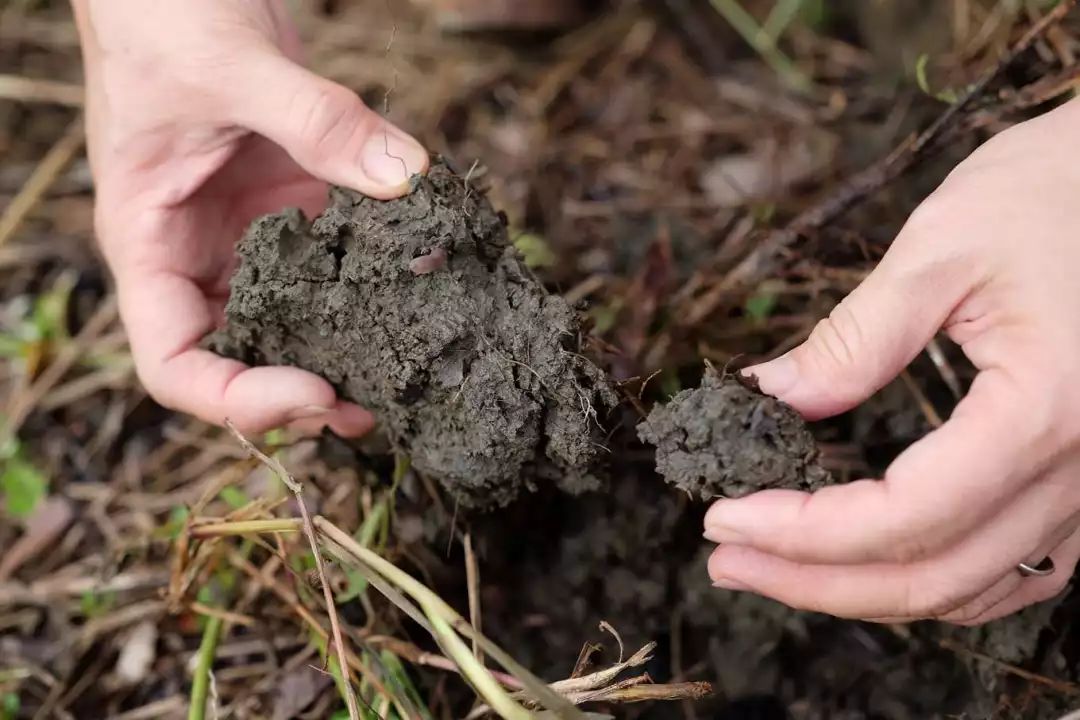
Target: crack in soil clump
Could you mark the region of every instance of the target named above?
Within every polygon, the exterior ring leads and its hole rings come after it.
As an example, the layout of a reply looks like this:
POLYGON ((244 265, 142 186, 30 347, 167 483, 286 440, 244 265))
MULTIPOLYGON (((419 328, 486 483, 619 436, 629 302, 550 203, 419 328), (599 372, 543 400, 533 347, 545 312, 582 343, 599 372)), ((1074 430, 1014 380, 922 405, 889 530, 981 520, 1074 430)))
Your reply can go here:
POLYGON ((739 497, 762 489, 777 488, 812 490, 831 482, 830 474, 818 463, 819 450, 804 420, 787 404, 760 391, 755 380, 738 374, 718 373, 709 366, 699 388, 680 392, 666 405, 655 407, 637 429, 640 440, 656 446, 656 470, 671 484, 703 500, 718 496, 739 497))
POLYGON ((311 223, 295 208, 256 220, 239 245, 240 264, 232 279, 225 326, 209 342, 217 352, 253 364, 284 364, 309 370, 331 381, 341 396, 371 409, 397 448, 407 453, 416 469, 439 480, 467 506, 503 505, 544 478, 573 493, 600 486, 592 468, 603 448, 599 420, 617 401, 605 374, 579 353, 579 325, 575 313, 562 298, 548 294, 520 260, 509 239, 505 222, 482 194, 436 158, 427 176, 415 176, 408 196, 380 202, 340 188, 332 188, 329 208, 311 223))

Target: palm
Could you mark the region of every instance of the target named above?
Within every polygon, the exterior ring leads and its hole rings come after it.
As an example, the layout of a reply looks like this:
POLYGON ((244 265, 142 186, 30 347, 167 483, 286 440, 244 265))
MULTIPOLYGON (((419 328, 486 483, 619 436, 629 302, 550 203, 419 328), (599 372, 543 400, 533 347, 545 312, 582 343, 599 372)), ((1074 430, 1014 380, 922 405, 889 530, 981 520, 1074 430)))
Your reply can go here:
POLYGON ((160 258, 160 269, 189 279, 203 290, 211 317, 217 319, 228 296, 228 280, 235 265, 234 247, 252 220, 261 215, 288 207, 299 207, 310 215, 317 214, 325 205, 327 185, 303 170, 279 147, 258 136, 248 135, 238 140, 220 168, 188 199, 168 211, 162 218, 166 224, 175 227, 182 239, 160 258))

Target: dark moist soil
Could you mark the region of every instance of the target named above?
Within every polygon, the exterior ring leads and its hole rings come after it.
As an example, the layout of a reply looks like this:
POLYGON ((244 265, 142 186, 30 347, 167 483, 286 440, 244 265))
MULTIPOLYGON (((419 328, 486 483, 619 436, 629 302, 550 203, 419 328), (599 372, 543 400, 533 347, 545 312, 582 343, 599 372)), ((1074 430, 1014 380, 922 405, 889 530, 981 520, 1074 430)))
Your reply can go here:
POLYGON ((679 392, 669 403, 655 407, 637 429, 640 439, 656 447, 656 470, 671 484, 702 500, 718 496, 738 497, 766 488, 815 489, 830 481, 829 473, 818 464, 819 451, 806 423, 790 406, 760 391, 754 378, 735 373, 719 373, 708 366, 699 388, 679 392))
POLYGON ((579 326, 574 312, 562 298, 548 294, 521 262, 508 237, 505 220, 478 190, 436 158, 427 176, 415 176, 410 194, 398 200, 377 201, 340 188, 332 189, 329 207, 311 223, 295 208, 256 220, 238 247, 240 263, 232 279, 225 326, 209 343, 217 352, 253 364, 281 364, 301 367, 328 379, 342 396, 372 410, 398 449, 407 453, 416 469, 440 481, 467 506, 503 505, 544 478, 573 493, 599 487, 592 465, 603 451, 601 421, 616 399, 604 373, 579 353, 579 326))

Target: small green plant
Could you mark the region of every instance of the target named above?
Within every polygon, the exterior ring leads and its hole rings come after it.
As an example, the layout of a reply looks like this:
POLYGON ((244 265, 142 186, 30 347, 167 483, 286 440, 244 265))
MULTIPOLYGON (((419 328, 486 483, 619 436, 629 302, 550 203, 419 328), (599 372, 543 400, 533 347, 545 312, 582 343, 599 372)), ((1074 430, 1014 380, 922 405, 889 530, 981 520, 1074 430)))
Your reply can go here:
POLYGON ((170 513, 169 520, 164 524, 154 529, 153 534, 154 539, 163 540, 175 540, 183 530, 190 513, 189 508, 182 506, 175 506, 170 513))
POLYGON ((760 324, 765 322, 771 315, 778 301, 778 295, 765 289, 760 289, 745 300, 744 310, 747 317, 754 322, 760 324))
POLYGON ((752 48, 760 55, 762 59, 789 88, 801 92, 806 92, 812 89, 813 83, 790 59, 778 46, 778 41, 793 19, 801 13, 804 0, 778 0, 768 18, 761 24, 746 10, 738 0, 709 0, 713 7, 752 48))
POLYGON ((958 102, 963 95, 969 92, 972 86, 967 86, 959 88, 946 87, 935 91, 931 88, 928 78, 928 66, 931 58, 926 54, 922 54, 917 58, 914 70, 916 84, 923 93, 940 101, 950 105, 958 102))
POLYGON ((514 245, 521 254, 524 262, 529 268, 550 267, 556 263, 557 257, 546 240, 541 236, 530 233, 521 233, 514 241, 514 245))
POLYGON ((49 485, 48 479, 26 456, 21 443, 14 439, 9 439, 0 446, 0 490, 3 494, 5 509, 8 514, 17 518, 27 518, 33 513, 47 494, 49 485))
POLYGON ((621 299, 615 299, 605 305, 599 305, 591 309, 589 312, 593 325, 593 331, 598 335, 602 335, 614 328, 622 308, 623 303, 621 299))
POLYGON ((80 595, 80 608, 82 613, 87 619, 91 619, 101 617, 107 614, 114 606, 117 598, 116 593, 111 591, 102 593, 89 590, 80 595))
POLYGON ((245 492, 234 485, 228 485, 222 489, 219 495, 222 501, 235 510, 242 508, 248 505, 251 501, 245 492))
POLYGON ((62 274, 50 289, 29 300, 22 318, 8 331, 0 333, 0 356, 20 359, 26 362, 30 371, 35 373, 41 360, 53 346, 64 344, 70 340, 66 321, 71 293, 75 280, 74 275, 62 274))
POLYGON ((20 696, 14 692, 5 692, 0 695, 0 720, 15 720, 18 716, 21 705, 20 696))
MULTIPOLYGON (((384 498, 372 506, 371 512, 367 515, 354 535, 354 539, 363 547, 373 547, 377 552, 381 552, 388 535, 389 522, 388 501, 384 498)), ((367 591, 368 583, 363 573, 355 570, 345 570, 348 583, 347 587, 335 597, 336 602, 344 603, 355 599, 367 591)), ((400 458, 406 456, 399 456, 398 464, 402 464, 400 458)), ((395 478, 398 474, 395 467, 395 478)))

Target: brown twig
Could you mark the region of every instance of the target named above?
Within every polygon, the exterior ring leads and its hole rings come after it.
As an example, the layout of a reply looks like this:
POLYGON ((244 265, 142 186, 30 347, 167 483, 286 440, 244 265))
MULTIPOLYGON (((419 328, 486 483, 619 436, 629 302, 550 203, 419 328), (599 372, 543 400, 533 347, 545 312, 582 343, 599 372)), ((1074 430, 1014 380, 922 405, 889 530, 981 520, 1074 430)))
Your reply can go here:
POLYGON ((713 688, 709 682, 683 682, 681 683, 660 684, 644 683, 615 689, 603 695, 603 700, 612 702, 627 703, 662 700, 666 701, 677 700, 693 700, 705 698, 713 694, 713 688))
POLYGON ((57 179, 69 163, 83 146, 84 134, 82 117, 80 116, 70 123, 64 134, 47 152, 19 192, 8 204, 0 220, 0 247, 13 237, 25 219, 57 179))
POLYGON ((113 295, 102 301, 91 317, 73 340, 65 345, 49 365, 26 391, 13 398, 7 411, 7 421, 2 428, 5 437, 14 437, 30 414, 45 396, 65 375, 83 355, 93 342, 118 316, 117 298, 113 295))
POLYGON ((279 461, 265 454, 252 444, 230 421, 226 420, 225 425, 238 442, 246 451, 276 474, 294 495, 301 515, 304 531, 314 558, 318 575, 323 591, 331 627, 332 639, 338 658, 345 698, 350 720, 359 720, 360 714, 351 683, 347 649, 344 643, 332 590, 325 572, 324 562, 321 555, 311 519, 302 496, 303 487, 279 461))
POLYGON ((970 649, 959 643, 948 639, 943 639, 938 641, 940 646, 951 651, 968 656, 974 659, 992 664, 1005 672, 1035 683, 1049 687, 1059 692, 1070 695, 1080 695, 1080 686, 1070 682, 1053 679, 1004 662, 993 657, 970 649))
POLYGON ((83 106, 84 91, 82 87, 78 85, 51 80, 24 77, 6 74, 0 74, 0 99, 26 103, 42 103, 73 107, 79 107, 83 106))

